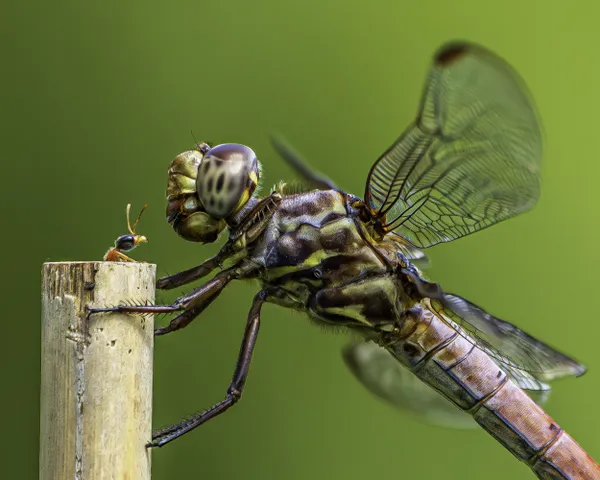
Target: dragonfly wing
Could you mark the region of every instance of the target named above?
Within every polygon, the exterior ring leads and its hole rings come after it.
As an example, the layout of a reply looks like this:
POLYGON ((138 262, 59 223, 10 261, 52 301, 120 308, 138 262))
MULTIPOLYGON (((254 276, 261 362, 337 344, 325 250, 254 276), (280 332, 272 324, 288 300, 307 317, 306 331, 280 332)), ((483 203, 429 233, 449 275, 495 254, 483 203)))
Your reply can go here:
POLYGON ((431 304, 434 310, 448 319, 455 324, 455 328, 498 362, 517 382, 523 388, 533 390, 544 390, 549 388, 542 382, 553 380, 567 376, 579 376, 585 372, 585 367, 574 359, 558 351, 528 334, 512 324, 491 315, 476 305, 461 297, 453 294, 443 293, 440 299, 431 299, 431 304))
POLYGON ((293 147, 282 137, 274 134, 271 138, 271 142, 274 149, 298 174, 306 180, 314 187, 321 190, 338 189, 333 182, 319 172, 313 169, 293 147))
POLYGON ((408 260, 420 269, 427 269, 430 265, 429 259, 423 251, 414 246, 405 239, 399 235, 393 233, 388 236, 389 240, 393 241, 398 251, 408 260))
MULTIPOLYGON (((376 396, 389 402, 398 409, 414 414, 427 423, 439 426, 455 428, 473 428, 477 426, 472 417, 458 408, 436 391, 430 387, 396 360, 388 351, 371 342, 355 342, 346 346, 342 353, 346 364, 355 377, 370 391, 376 396)), ((517 382, 536 403, 543 405, 548 399, 551 387, 534 379, 536 388, 528 389, 522 385, 529 384, 520 380, 523 376, 519 371, 515 378, 514 372, 508 369, 507 375, 517 382)))
POLYGON ((362 384, 375 395, 389 402, 396 407, 414 414, 426 422, 431 424, 456 428, 473 428, 478 425, 469 415, 462 411, 422 381, 403 366, 386 350, 371 342, 356 342, 345 347, 343 351, 343 357, 347 366, 362 384))
POLYGON ((388 232, 394 230, 418 247, 424 248, 461 237, 487 227, 530 209, 538 200, 540 188, 540 167, 542 152, 542 133, 534 105, 524 84, 516 72, 500 58, 481 47, 465 43, 454 43, 443 46, 435 56, 429 72, 417 118, 402 135, 373 165, 367 180, 365 199, 373 214, 388 232))
MULTIPOLYGON (((354 375, 370 392, 401 410, 416 415, 422 420, 429 424, 443 427, 468 429, 477 427, 477 424, 470 415, 464 412, 454 405, 402 365, 386 350, 371 342, 355 342, 346 346, 342 352, 345 363, 354 375)), ((546 384, 547 388, 540 390, 524 390, 539 406, 545 404, 550 394, 550 389, 546 384)), ((516 380, 509 371, 508 376, 516 380)))

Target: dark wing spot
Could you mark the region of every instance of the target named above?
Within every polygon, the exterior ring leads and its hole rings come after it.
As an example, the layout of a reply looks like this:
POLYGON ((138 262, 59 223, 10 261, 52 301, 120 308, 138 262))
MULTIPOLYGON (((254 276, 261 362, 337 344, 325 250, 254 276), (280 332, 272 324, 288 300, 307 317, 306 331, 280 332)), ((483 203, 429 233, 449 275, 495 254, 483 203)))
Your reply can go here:
POLYGON ((225 172, 222 172, 219 176, 217 181, 216 188, 216 192, 218 195, 221 191, 222 190, 225 178, 225 172))
POLYGON ((446 66, 457 61, 468 52, 469 49, 467 44, 463 43, 456 43, 448 45, 438 52, 435 58, 435 63, 441 66, 446 66))

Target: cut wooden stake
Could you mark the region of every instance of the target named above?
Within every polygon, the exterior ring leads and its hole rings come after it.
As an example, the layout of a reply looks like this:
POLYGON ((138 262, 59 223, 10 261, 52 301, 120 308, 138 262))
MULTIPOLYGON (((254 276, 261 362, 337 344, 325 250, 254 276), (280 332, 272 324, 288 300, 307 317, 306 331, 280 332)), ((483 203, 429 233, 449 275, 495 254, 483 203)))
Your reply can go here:
POLYGON ((150 479, 150 451, 144 447, 151 437, 153 317, 116 313, 87 315, 86 307, 114 305, 124 302, 153 303, 155 292, 155 265, 143 263, 85 262, 44 263, 42 275, 42 359, 40 430, 40 479, 150 479))

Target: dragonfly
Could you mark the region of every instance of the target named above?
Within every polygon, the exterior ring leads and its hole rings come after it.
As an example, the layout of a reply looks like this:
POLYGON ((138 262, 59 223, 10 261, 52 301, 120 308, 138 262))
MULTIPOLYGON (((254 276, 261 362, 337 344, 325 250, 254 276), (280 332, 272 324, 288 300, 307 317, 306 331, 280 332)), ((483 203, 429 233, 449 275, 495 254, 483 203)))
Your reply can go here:
POLYGON ((94 307, 90 312, 176 313, 167 325, 156 329, 158 337, 184 328, 212 304, 233 280, 258 280, 261 288, 252 300, 234 373, 223 401, 181 422, 155 432, 148 447, 163 446, 231 408, 242 397, 261 323, 261 308, 266 302, 302 312, 317 324, 355 331, 362 340, 344 349, 345 361, 362 385, 393 404, 417 412, 432 423, 479 425, 542 479, 600 478, 600 466, 539 406, 548 395, 551 380, 584 374, 585 366, 458 295, 447 292, 426 278, 419 265, 426 258, 422 250, 481 230, 531 209, 539 198, 543 143, 540 123, 532 97, 518 74, 502 59, 483 47, 463 41, 444 44, 433 56, 417 116, 400 137, 375 161, 368 174, 363 198, 341 191, 332 181, 309 166, 289 145, 277 138, 273 146, 303 177, 308 186, 298 190, 280 183, 264 196, 256 194, 261 172, 255 151, 242 144, 201 145, 174 158, 168 169, 167 220, 182 239, 203 244, 215 242, 225 229, 229 235, 219 252, 196 267, 157 280, 158 289, 173 289, 215 273, 212 278, 168 305, 125 305, 94 307))

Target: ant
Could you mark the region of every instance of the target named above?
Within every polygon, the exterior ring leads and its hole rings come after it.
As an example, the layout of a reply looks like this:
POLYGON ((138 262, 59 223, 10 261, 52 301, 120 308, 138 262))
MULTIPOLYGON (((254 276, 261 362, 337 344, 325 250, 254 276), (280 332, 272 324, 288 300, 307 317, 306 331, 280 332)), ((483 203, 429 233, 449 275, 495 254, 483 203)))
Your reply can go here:
POLYGON ((147 243, 148 241, 145 236, 136 234, 136 228, 142 214, 148 205, 145 204, 138 215, 132 229, 130 222, 130 212, 131 204, 127 204, 126 211, 128 229, 130 233, 118 237, 115 242, 115 246, 108 250, 103 259, 104 261, 119 262, 134 262, 134 260, 121 252, 128 252, 134 249, 141 243, 147 243))

